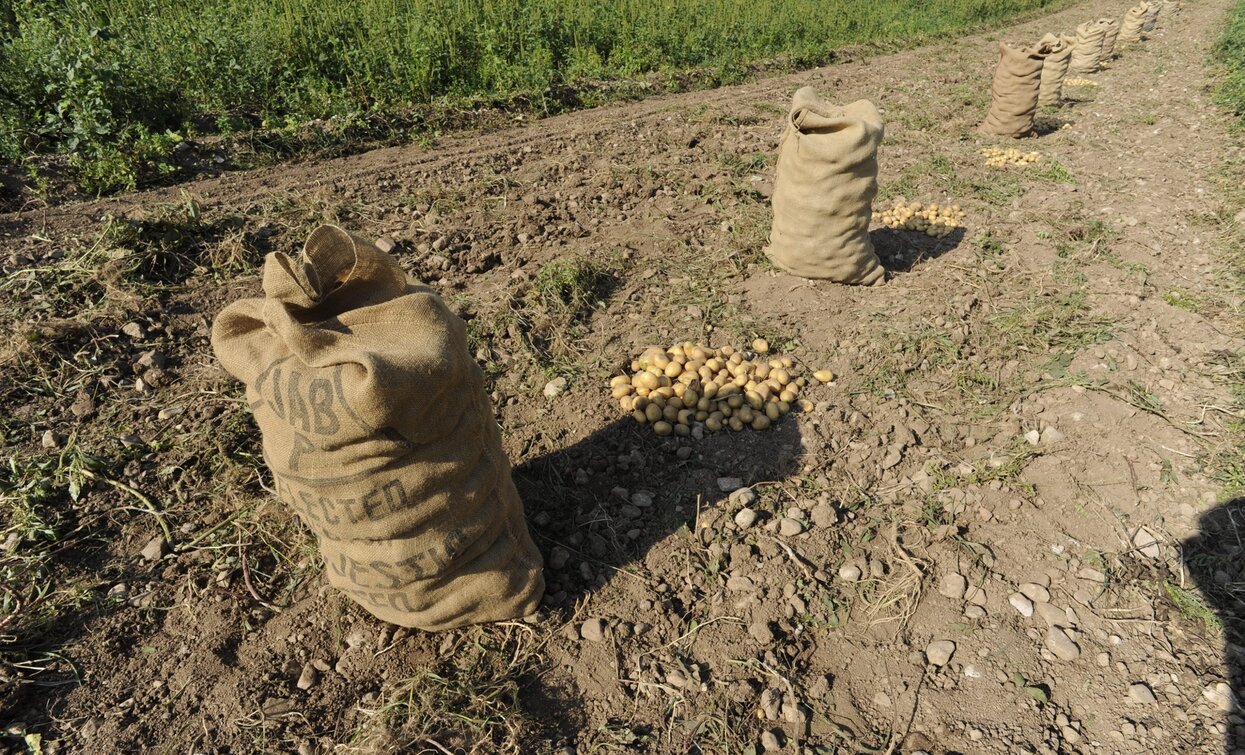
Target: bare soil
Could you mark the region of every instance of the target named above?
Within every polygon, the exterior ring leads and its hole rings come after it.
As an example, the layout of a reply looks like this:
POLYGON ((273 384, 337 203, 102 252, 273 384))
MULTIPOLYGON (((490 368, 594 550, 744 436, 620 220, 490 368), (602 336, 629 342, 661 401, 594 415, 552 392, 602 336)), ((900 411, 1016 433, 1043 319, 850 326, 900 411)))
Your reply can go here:
POLYGON ((1231 2, 1203 0, 1161 18, 1155 32, 1042 117, 1041 136, 1012 144, 979 135, 998 38, 1023 43, 1101 15, 1122 16, 1126 2, 1088 3, 1007 30, 738 86, 646 100, 336 160, 292 164, 107 200, 0 215, 4 340, 0 384, 10 509, 0 560, 16 608, 0 629, 0 747, 65 752, 757 752, 767 731, 790 753, 1219 753, 1245 746, 1245 722, 1226 710, 1240 684, 1240 623, 1231 588, 1242 581, 1231 480, 1239 471, 1244 367, 1240 294, 1230 273, 1236 196, 1218 171, 1245 155, 1209 102, 1207 56, 1231 2), (434 635, 381 624, 325 584, 313 537, 271 493, 241 391, 211 356, 209 322, 227 301, 257 293, 263 252, 293 251, 323 221, 393 240, 404 267, 437 287, 469 323, 535 537, 547 559, 548 599, 534 618, 434 635), (836 100, 872 99, 887 117, 879 200, 957 201, 968 213, 966 230, 943 240, 879 229, 874 238, 892 276, 884 286, 859 290, 780 274, 763 257, 775 149, 792 92, 809 83, 836 100), (790 415, 767 431, 662 439, 622 414, 607 385, 645 345, 688 341, 744 345, 756 338, 837 380, 809 391, 815 409, 790 415), (1028 168, 986 168, 980 149, 994 144, 1042 153, 1028 168), (571 269, 580 296, 561 296, 540 273, 571 269), (948 664, 930 664, 926 647, 944 639, 955 644, 948 664), (760 521, 741 529, 732 517, 753 494, 760 521), (782 517, 804 521, 801 535, 780 535, 782 517), (556 399, 541 392, 555 376, 569 383, 556 399), (724 491, 724 477, 740 478, 751 494, 724 491))

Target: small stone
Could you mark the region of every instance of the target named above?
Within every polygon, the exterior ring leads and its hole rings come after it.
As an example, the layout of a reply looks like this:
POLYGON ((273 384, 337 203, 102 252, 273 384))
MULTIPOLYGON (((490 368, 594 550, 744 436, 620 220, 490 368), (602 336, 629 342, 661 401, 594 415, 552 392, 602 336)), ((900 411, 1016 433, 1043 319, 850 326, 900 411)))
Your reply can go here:
POLYGON ((58 438, 54 432, 49 429, 44 432, 41 439, 41 446, 45 449, 55 449, 59 447, 60 443, 58 438))
POLYGON ((798 520, 790 518, 783 518, 779 523, 779 534, 784 537, 793 537, 800 534, 804 531, 804 524, 798 520))
POLYGON ((755 584, 751 578, 745 576, 735 575, 728 578, 726 585, 727 590, 737 592, 743 592, 750 591, 755 589, 755 584))
POLYGON ((964 608, 964 613, 965 617, 974 620, 980 620, 986 616, 986 612, 983 607, 976 605, 970 605, 964 608))
POLYGON ((1234 696, 1230 685, 1224 682, 1207 685, 1203 692, 1203 697, 1214 706, 1220 712, 1231 712, 1235 706, 1234 701, 1234 696))
POLYGON ((310 663, 306 663, 303 667, 300 676, 295 685, 302 690, 307 690, 319 683, 320 673, 318 669, 310 663))
POLYGON ((758 496, 755 491, 750 488, 745 488, 741 487, 730 494, 728 498, 729 502, 733 505, 741 507, 751 507, 756 501, 758 496))
POLYGON ((1041 439, 1041 433, 1037 430, 1029 430, 1024 436, 1025 440, 1031 445, 1037 446, 1041 439))
POLYGON ((555 546, 550 552, 548 563, 549 568, 555 571, 561 570, 567 563, 571 554, 566 548, 559 546, 555 546))
POLYGON ((560 395, 567 388, 567 379, 564 377, 558 377, 548 382, 543 389, 543 395, 548 398, 553 399, 560 395))
POLYGON ((1050 602, 1051 597, 1048 589, 1040 584, 1034 583, 1023 583, 1019 585, 1019 592, 1036 603, 1046 603, 1050 602))
POLYGON ((947 640, 939 640, 930 643, 925 650, 926 659, 932 665, 939 668, 943 667, 949 662, 955 651, 956 647, 954 642, 947 640))
POLYGON ((1155 559, 1159 558, 1161 554, 1159 540, 1149 531, 1144 527, 1140 527, 1134 536, 1133 543, 1140 553, 1148 558, 1155 559))
POLYGON ((1107 668, 1110 664, 1111 659, 1109 653, 1105 652, 1101 652, 1096 655, 1095 660, 1096 665, 1102 668, 1107 668))
POLYGON ((846 582, 855 582, 859 581, 862 575, 861 569, 857 566, 850 564, 844 564, 838 571, 838 575, 840 579, 846 582))
POLYGON ((945 597, 954 600, 959 600, 963 598, 967 589, 967 580, 962 574, 952 572, 944 575, 940 581, 939 588, 939 593, 945 597))
POLYGON ((1156 696, 1148 684, 1138 682, 1130 685, 1128 692, 1129 697, 1131 701, 1140 704, 1152 704, 1157 702, 1156 696))
POLYGON ((180 406, 171 406, 163 408, 159 411, 157 416, 159 420, 163 421, 178 417, 185 412, 184 408, 180 406))
POLYGON ((778 752, 782 750, 781 730, 765 730, 761 736, 761 743, 765 752, 778 752))
POLYGON ((1038 603, 1036 606, 1036 613, 1045 621, 1048 626, 1068 626, 1072 623, 1068 621, 1066 610, 1049 603, 1038 603))
POLYGON ((1040 440, 1043 445, 1050 445, 1058 443, 1065 439, 1066 435, 1052 426, 1048 426, 1040 435, 1040 440))
POLYGON ((375 246, 383 252, 387 254, 393 252, 397 247, 397 242, 390 236, 386 235, 379 238, 375 241, 375 246))
POLYGON ((652 507, 654 502, 653 496, 646 492, 640 492, 632 493, 630 498, 632 505, 642 509, 652 507))
POLYGON ((580 633, 583 639, 594 642, 599 642, 603 640, 605 635, 605 626, 603 621, 597 617, 583 622, 580 628, 580 633))
POLYGON ((1065 661, 1072 661, 1079 657, 1081 651, 1079 645, 1062 629, 1058 627, 1051 627, 1046 634, 1045 645, 1055 656, 1065 661))
POLYGON ((1080 740, 1082 735, 1075 729, 1070 726, 1065 726, 1061 728, 1061 734, 1064 740, 1070 744, 1076 745, 1080 740))
POLYGON ((1009 603, 1023 616, 1027 618, 1032 616, 1034 611, 1033 603, 1024 595, 1020 593, 1013 593, 1009 598, 1009 603))
POLYGON ((155 536, 144 547, 141 552, 142 557, 148 561, 158 561, 168 553, 168 544, 163 536, 155 536))
POLYGON ((754 510, 750 508, 744 508, 735 514, 734 519, 735 524, 741 529, 747 529, 753 526, 756 522, 758 518, 758 513, 754 510))
POLYGON ((128 322, 122 328, 122 333, 134 340, 140 340, 146 337, 146 330, 139 322, 128 322))
POLYGON ((742 478, 728 477, 722 477, 717 479, 716 483, 720 491, 730 493, 744 487, 742 478))
POLYGON ((749 629, 749 633, 760 645, 767 645, 773 642, 774 638, 774 634, 768 623, 763 621, 757 621, 750 625, 749 629))

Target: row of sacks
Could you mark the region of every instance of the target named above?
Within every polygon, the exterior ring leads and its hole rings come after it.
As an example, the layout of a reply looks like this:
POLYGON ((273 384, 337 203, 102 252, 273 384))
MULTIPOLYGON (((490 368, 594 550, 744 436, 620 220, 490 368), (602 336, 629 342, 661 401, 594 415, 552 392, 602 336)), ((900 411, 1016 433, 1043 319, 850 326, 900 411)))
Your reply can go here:
POLYGON ((1117 43, 1134 44, 1141 41, 1143 32, 1152 30, 1160 14, 1173 11, 1177 2, 1141 2, 1129 9, 1121 21, 1105 18, 1079 25, 1073 34, 1046 34, 1034 47, 1014 48, 999 42, 999 61, 993 78, 991 103, 981 130, 986 133, 1004 136, 1022 137, 1032 133, 1037 107, 1058 105, 1062 98, 1062 85, 1068 72, 1087 73, 1099 70, 1105 61, 1114 56, 1117 43))

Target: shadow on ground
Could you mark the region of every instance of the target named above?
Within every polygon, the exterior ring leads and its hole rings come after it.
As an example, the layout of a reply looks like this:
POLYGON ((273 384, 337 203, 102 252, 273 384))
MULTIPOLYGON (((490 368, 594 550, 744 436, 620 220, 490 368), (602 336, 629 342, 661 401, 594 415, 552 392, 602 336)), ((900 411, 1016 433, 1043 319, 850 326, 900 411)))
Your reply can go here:
POLYGON ((905 273, 910 272, 923 262, 937 258, 957 248, 967 236, 964 228, 958 228, 944 238, 934 238, 920 232, 880 228, 870 233, 874 249, 886 270, 893 273, 905 273))
MULTIPOLYGON (((1224 712, 1225 719, 1235 716, 1241 709, 1240 701, 1245 695, 1245 498, 1238 498, 1207 511, 1199 521, 1199 533, 1183 544, 1184 565, 1215 612, 1223 628, 1224 642, 1224 666, 1231 692, 1223 707, 1231 707, 1224 712)), ((1226 736, 1226 752, 1232 755, 1245 752, 1245 727, 1225 720, 1229 727, 1226 736)))

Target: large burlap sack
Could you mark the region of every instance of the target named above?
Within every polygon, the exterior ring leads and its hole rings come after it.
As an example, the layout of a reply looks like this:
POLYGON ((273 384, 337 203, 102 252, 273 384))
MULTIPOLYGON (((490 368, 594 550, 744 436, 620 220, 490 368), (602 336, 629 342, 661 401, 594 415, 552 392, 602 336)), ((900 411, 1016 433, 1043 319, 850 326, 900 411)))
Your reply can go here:
POLYGON ((1119 22, 1113 19, 1101 19, 1099 23, 1103 24, 1105 31, 1099 58, 1100 63, 1108 61, 1113 57, 1116 40, 1119 34, 1120 28, 1119 22))
POLYGON ((1071 70, 1078 73, 1090 73, 1098 70, 1103 37, 1106 30, 1099 24, 1094 21, 1076 26, 1076 41, 1070 63, 1071 70))
POLYGON ((773 220, 770 242, 765 251, 771 260, 781 268, 801 277, 824 279, 846 284, 873 285, 882 281, 885 273, 875 253, 868 232, 873 200, 877 192, 877 152, 885 131, 880 113, 873 104, 863 99, 845 106, 835 106, 820 98, 810 86, 796 91, 787 123, 781 138, 772 200, 773 220))
POLYGON ((1041 71, 1038 105, 1044 107, 1059 105, 1061 100, 1063 82, 1069 68, 1074 41, 1066 37, 1046 33, 1038 43, 1038 52, 1045 54, 1041 71))
POLYGON ((264 456, 281 497, 317 535, 331 583, 380 619, 405 626, 436 630, 527 615, 535 610, 544 590, 540 556, 529 535, 480 370, 468 353, 465 325, 432 289, 409 280, 395 260, 365 240, 333 226, 320 226, 310 235, 300 262, 278 252, 267 256, 263 278, 264 297, 239 300, 226 308, 213 323, 212 346, 225 369, 245 383, 248 401, 261 431, 264 456))
POLYGON ((1041 79, 1045 57, 1037 48, 1013 48, 999 42, 999 61, 996 67, 991 89, 991 103, 981 130, 986 133, 1016 137, 1025 136, 1032 132, 1039 96, 1041 79))
POLYGON ((1141 41, 1142 30, 1146 16, 1151 4, 1143 2, 1129 9, 1123 19, 1119 36, 1119 43, 1134 44, 1141 41))

